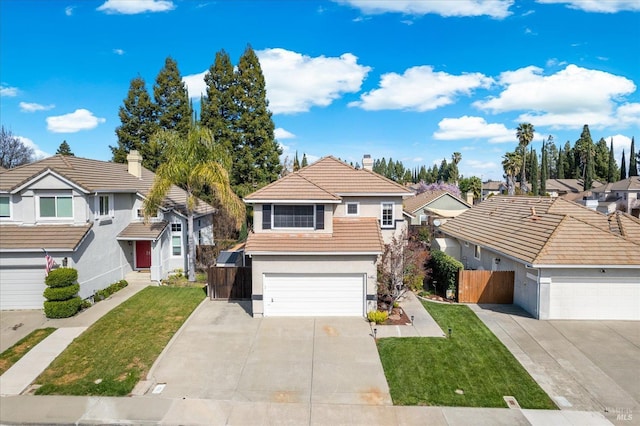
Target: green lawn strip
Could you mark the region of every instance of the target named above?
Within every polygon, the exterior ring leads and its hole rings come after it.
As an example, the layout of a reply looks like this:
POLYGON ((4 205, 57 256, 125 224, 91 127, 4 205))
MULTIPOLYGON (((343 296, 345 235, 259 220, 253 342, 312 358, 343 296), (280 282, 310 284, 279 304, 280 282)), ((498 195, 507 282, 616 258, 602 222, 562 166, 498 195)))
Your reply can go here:
POLYGON ((203 299, 205 294, 202 288, 176 288, 164 287, 147 287, 130 298, 104 316, 71 343, 68 347, 34 382, 42 386, 37 390, 37 394, 125 396, 130 393, 138 381, 145 378, 153 363, 174 334, 203 299))
POLYGON ((56 328, 49 327, 51 328, 36 329, 28 335, 0 354, 0 375, 4 374, 7 370, 22 358, 25 354, 56 330, 56 328))
POLYGON ((537 409, 558 409, 552 401, 506 348, 467 306, 423 302, 427 310, 445 332, 452 327, 452 338, 387 338, 378 340, 378 348, 394 405, 427 405, 483 407, 506 407, 503 396, 514 396, 522 408, 537 409), (462 390, 464 394, 458 394, 455 390, 462 390))

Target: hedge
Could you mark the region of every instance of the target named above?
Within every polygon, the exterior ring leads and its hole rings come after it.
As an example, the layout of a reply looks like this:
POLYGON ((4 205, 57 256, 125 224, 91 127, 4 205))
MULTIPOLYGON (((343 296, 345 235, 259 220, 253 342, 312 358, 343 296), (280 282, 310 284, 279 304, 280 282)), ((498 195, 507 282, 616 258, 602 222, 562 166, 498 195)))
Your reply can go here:
POLYGON ((125 279, 118 281, 103 289, 96 291, 94 295, 94 301, 99 301, 103 300, 107 298, 116 292, 124 288, 129 284, 125 279))
POLYGON ((464 269, 464 265, 454 258, 439 250, 432 250, 431 253, 430 265, 432 269, 432 282, 437 281, 438 290, 455 289, 457 284, 457 274, 458 270, 464 269))
POLYGON ((47 318, 67 318, 75 315, 78 311, 82 303, 82 299, 76 296, 76 297, 67 300, 61 301, 44 301, 44 311, 47 318))
POLYGON ((77 282, 78 277, 78 273, 76 269, 70 268, 57 268, 59 269, 52 270, 45 279, 45 282, 48 287, 56 288, 69 286, 77 282))
POLYGON ((52 301, 62 301, 70 299, 77 295, 81 286, 77 283, 69 286, 61 287, 50 287, 46 288, 44 292, 44 296, 47 300, 52 301))

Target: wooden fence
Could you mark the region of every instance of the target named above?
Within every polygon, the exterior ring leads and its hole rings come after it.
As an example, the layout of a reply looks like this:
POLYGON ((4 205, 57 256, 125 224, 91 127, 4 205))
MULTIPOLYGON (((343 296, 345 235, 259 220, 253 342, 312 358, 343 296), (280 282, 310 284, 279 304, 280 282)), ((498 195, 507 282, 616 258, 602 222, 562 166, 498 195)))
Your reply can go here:
POLYGON ((458 274, 458 302, 465 303, 482 303, 509 304, 513 304, 514 286, 514 271, 495 271, 473 270, 460 270, 458 274))
POLYGON ((210 299, 250 299, 252 295, 252 276, 250 267, 219 267, 211 266, 208 270, 208 292, 210 299))

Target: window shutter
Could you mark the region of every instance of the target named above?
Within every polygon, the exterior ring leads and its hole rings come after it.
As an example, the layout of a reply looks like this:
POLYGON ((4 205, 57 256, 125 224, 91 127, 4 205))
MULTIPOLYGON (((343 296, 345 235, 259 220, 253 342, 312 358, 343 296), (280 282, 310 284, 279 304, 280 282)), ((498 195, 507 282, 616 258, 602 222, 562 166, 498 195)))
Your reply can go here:
POLYGON ((324 228, 324 205, 316 205, 316 224, 315 228, 321 230, 325 229, 324 228))
POLYGON ((270 204, 264 204, 262 207, 262 229, 271 229, 271 219, 272 205, 270 204))

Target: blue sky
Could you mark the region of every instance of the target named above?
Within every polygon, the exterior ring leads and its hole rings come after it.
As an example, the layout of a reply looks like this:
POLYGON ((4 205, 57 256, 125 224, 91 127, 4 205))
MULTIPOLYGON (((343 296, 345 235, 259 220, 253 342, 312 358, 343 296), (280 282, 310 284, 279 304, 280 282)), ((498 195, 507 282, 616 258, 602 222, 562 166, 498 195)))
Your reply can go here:
POLYGON ((65 139, 77 156, 110 161, 110 145, 116 145, 115 128, 120 124, 118 113, 133 78, 141 75, 150 91, 167 55, 175 59, 199 111, 199 97, 205 86, 202 78, 220 49, 226 49, 235 65, 249 43, 260 57, 278 140, 289 158, 306 153, 310 161, 329 154, 358 163, 364 154, 401 160, 406 167, 437 164, 457 150, 462 153, 461 174, 485 179, 502 179, 501 157, 516 147, 515 129, 520 121, 532 122, 537 130, 534 145, 539 153, 542 138, 552 134, 557 144, 578 140, 583 124, 589 124, 594 141, 613 138, 618 162, 623 147, 628 154, 631 137, 640 138, 640 3, 636 0, 439 0, 233 1, 131 0, 67 1, 1 0, 0 5, 0 118, 3 125, 42 155, 51 155, 65 139))

